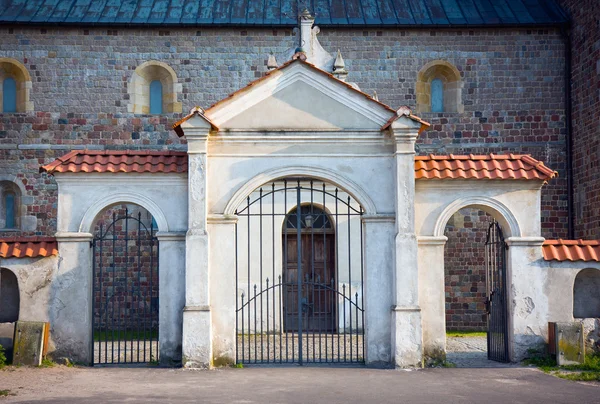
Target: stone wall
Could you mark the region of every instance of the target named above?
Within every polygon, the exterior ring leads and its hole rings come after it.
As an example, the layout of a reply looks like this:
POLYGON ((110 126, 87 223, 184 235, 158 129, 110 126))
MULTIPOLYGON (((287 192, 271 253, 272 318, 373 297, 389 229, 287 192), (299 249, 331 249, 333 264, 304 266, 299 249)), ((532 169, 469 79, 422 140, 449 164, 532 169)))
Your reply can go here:
POLYGON ((600 9, 596 0, 560 0, 560 4, 567 12, 572 20, 571 38, 572 54, 571 79, 572 103, 573 168, 574 178, 575 238, 600 239, 600 178, 598 172, 600 157, 600 95, 600 9))
MULTIPOLYGON (((56 228, 56 184, 52 178, 38 172, 38 167, 75 148, 185 148, 185 141, 177 138, 170 127, 182 114, 168 114, 157 116, 128 114, 128 84, 136 67, 150 59, 163 61, 173 68, 182 87, 178 98, 185 112, 195 105, 206 107, 264 74, 269 52, 280 55, 297 44, 290 30, 257 29, 187 29, 83 28, 4 26, 0 28, 0 57, 10 57, 22 62, 32 75, 31 96, 36 112, 23 114, 0 114, 0 170, 19 177, 27 188, 26 214, 37 216, 37 229, 26 234, 53 234, 56 228)), ((421 134, 418 144, 419 153, 471 153, 508 152, 529 153, 560 172, 560 176, 545 187, 542 199, 544 237, 566 237, 564 70, 564 46, 560 32, 553 30, 476 29, 470 30, 359 30, 326 28, 319 36, 322 46, 331 53, 340 48, 350 74, 347 81, 356 82, 368 95, 376 91, 380 100, 394 107, 405 105, 416 108, 416 75, 424 65, 433 60, 442 59, 451 62, 458 70, 464 83, 462 95, 464 113, 424 113, 422 117, 432 123, 431 129, 421 134)))

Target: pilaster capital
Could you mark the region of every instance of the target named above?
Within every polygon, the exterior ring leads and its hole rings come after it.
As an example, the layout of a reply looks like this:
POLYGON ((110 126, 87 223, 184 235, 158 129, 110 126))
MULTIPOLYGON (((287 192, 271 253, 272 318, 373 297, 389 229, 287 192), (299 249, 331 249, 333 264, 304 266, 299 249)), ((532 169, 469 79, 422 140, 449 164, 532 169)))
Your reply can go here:
POLYGON ((57 232, 55 235, 56 239, 59 243, 72 242, 88 242, 88 243, 92 241, 94 237, 91 233, 77 232, 57 232))
POLYGON ((178 232, 172 231, 174 232, 157 232, 156 234, 156 238, 157 238, 159 242, 166 241, 185 241, 186 236, 186 232, 178 232))
POLYGON ((542 237, 510 237, 505 240, 507 245, 510 247, 541 247, 546 239, 542 237))
POLYGON ((207 222, 207 223, 212 224, 236 224, 238 221, 238 216, 236 215, 214 214, 208 215, 207 222))
POLYGON ((445 245, 448 239, 448 237, 444 236, 418 236, 417 238, 418 244, 419 246, 424 245, 441 246, 445 245))

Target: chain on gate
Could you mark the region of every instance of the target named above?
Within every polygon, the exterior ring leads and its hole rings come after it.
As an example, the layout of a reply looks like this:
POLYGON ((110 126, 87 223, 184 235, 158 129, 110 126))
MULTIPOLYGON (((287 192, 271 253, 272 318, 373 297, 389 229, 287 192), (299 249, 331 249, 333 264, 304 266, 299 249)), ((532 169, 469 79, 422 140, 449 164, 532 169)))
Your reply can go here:
POLYGON ((362 207, 348 194, 323 182, 304 178, 290 178, 274 182, 255 191, 237 211, 236 238, 236 325, 237 345, 236 362, 241 363, 364 363, 364 332, 362 207))
POLYGON ((486 277, 486 309, 488 321, 487 341, 488 355, 488 359, 501 362, 509 362, 508 326, 506 253, 507 247, 500 225, 494 220, 488 228, 485 245, 486 277))
POLYGON ((111 222, 105 227, 101 222, 92 243, 93 255, 93 364, 145 363, 158 361, 159 353, 158 344, 158 242, 155 236, 153 225, 147 226, 143 222, 140 211, 134 218, 126 208, 113 212, 111 222))

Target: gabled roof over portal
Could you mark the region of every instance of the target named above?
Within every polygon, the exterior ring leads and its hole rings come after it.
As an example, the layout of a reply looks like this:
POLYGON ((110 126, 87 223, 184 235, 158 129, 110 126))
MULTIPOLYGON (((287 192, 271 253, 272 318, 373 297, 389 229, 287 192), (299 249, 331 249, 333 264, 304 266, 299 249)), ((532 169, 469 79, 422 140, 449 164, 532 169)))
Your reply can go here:
POLYGON ((180 124, 199 114, 214 127, 218 127, 220 131, 320 131, 359 130, 378 131, 387 129, 391 123, 399 119, 406 118, 422 129, 430 124, 411 114, 407 107, 401 107, 402 112, 395 110, 372 97, 298 57, 291 60, 214 104, 204 112, 195 111, 172 126, 180 137, 184 134, 180 124))
POLYGON ((536 26, 564 24, 568 19, 554 0, 469 0, 465 1, 445 0, 340 0, 307 2, 298 0, 262 1, 251 0, 229 1, 199 0, 195 1, 167 0, 156 1, 152 0, 109 1, 103 0, 5 0, 0 3, 0 23, 82 25, 209 26, 271 26, 291 27, 296 25, 295 17, 304 6, 316 15, 316 24, 323 26, 382 27, 407 27, 506 26, 515 25, 536 26))

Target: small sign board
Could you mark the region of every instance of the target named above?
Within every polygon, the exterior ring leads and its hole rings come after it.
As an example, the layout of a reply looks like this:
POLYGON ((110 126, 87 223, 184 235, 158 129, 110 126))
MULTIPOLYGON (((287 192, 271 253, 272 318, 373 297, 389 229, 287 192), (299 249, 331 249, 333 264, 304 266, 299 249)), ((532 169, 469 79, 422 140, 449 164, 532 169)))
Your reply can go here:
POLYGON ((27 365, 40 366, 47 350, 49 331, 49 322, 18 321, 15 326, 13 359, 13 365, 27 365))

